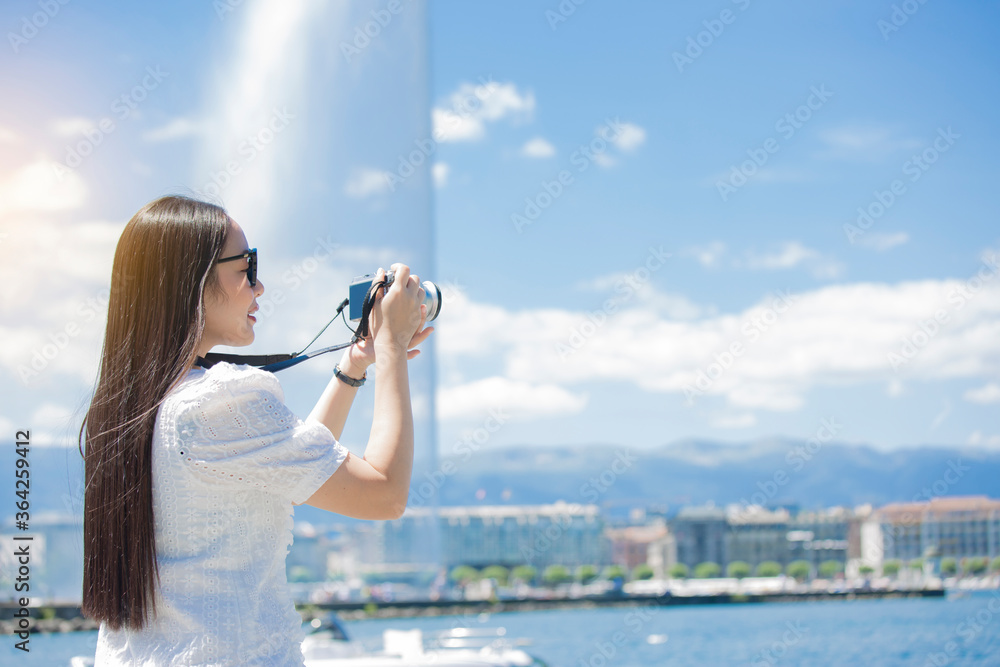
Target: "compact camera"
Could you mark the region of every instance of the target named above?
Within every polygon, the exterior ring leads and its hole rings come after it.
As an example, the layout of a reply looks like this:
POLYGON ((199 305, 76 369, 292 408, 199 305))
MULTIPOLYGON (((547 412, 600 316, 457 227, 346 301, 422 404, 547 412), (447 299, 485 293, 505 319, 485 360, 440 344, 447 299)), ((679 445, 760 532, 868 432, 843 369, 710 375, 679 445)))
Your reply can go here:
MULTIPOLYGON (((365 274, 354 279, 349 288, 349 316, 351 321, 358 321, 362 319, 365 308, 365 301, 376 274, 365 274)), ((432 281, 422 281, 420 286, 425 290, 425 296, 423 302, 427 307, 426 322, 433 321, 440 313, 442 298, 440 290, 432 281)), ((388 270, 385 276, 385 288, 387 291, 394 279, 394 271, 388 270)))

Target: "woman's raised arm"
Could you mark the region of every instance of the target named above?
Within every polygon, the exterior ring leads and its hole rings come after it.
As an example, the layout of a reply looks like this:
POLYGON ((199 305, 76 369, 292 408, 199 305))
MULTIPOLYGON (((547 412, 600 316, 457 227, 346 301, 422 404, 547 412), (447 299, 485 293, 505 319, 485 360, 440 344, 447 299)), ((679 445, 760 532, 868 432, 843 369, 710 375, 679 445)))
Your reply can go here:
MULTIPOLYGON (((387 293, 378 297, 372 309, 371 331, 377 378, 374 400, 374 418, 364 458, 349 455, 333 474, 305 503, 316 507, 359 519, 393 519, 401 516, 406 506, 412 469, 414 433, 407 364, 409 348, 417 338, 423 340, 430 331, 421 331, 426 315, 419 278, 411 275, 406 265, 394 264, 395 278, 387 293)), ((356 390, 335 379, 342 387, 329 387, 310 416, 326 424, 338 439, 356 390)), ((376 281, 383 277, 380 269, 376 281)))

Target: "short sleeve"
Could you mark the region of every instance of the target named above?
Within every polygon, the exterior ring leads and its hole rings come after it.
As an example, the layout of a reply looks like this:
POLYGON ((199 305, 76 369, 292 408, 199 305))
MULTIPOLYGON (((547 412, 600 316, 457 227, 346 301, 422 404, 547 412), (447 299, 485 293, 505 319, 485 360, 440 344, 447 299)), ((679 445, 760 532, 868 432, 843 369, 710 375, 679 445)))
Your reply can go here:
POLYGON ((255 369, 250 373, 221 377, 206 384, 195 400, 188 401, 177 413, 175 454, 192 473, 208 481, 245 489, 257 489, 287 498, 297 505, 304 502, 330 477, 347 457, 348 451, 323 423, 310 419, 302 420, 292 413, 284 403, 282 389, 272 374, 255 369))

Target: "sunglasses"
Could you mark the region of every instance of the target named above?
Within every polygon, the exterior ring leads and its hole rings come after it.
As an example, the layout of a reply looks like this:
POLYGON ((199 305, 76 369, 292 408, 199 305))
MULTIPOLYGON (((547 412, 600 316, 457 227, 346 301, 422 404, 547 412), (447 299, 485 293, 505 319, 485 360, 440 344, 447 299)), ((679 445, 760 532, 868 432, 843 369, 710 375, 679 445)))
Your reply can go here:
POLYGON ((249 262, 247 273, 248 282, 252 288, 256 286, 257 268, 257 249, 253 248, 239 255, 226 258, 219 259, 217 263, 220 263, 247 258, 249 262))

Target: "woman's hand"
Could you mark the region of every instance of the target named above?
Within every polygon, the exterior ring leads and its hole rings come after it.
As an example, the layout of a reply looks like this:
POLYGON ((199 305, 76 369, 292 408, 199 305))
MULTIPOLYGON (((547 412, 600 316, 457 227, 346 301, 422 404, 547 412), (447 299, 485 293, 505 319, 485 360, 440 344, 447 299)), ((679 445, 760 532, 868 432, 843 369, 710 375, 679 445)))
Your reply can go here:
MULTIPOLYGON (((344 354, 344 359, 341 364, 341 369, 350 377, 361 377, 369 366, 375 363, 376 357, 374 341, 370 332, 367 337, 353 344, 344 354), (349 366, 352 369, 358 369, 357 375, 353 375, 346 370, 349 366)), ((425 340, 434 330, 434 326, 420 329, 414 334, 409 343, 407 350, 407 359, 411 360, 420 354, 420 350, 415 348, 425 340)), ((426 306, 421 304, 422 316, 420 327, 426 322, 426 306)))
MULTIPOLYGON (((376 347, 375 343, 376 329, 382 331, 383 317, 381 300, 385 297, 384 290, 380 290, 376 297, 376 302, 373 306, 368 336, 357 342, 345 351, 340 366, 342 371, 351 378, 359 378, 363 376, 367 368, 376 362, 376 347)), ((426 307, 423 303, 423 289, 419 287, 419 279, 415 276, 410 276, 408 267, 397 263, 393 287, 397 280, 404 279, 409 288, 403 291, 404 296, 409 296, 411 301, 418 297, 420 316, 419 322, 407 345, 407 360, 411 360, 420 354, 420 350, 414 348, 423 342, 434 330, 434 326, 424 328, 426 320, 426 307), (413 284, 417 287, 416 291, 412 290, 413 284), (400 269, 405 269, 401 275, 400 269)), ((402 328, 406 332, 406 298, 403 304, 391 314, 395 317, 389 327, 392 331, 402 328)), ((375 282, 381 281, 386 273, 380 268, 375 277, 375 282)), ((391 332, 383 331, 383 338, 391 332)))

